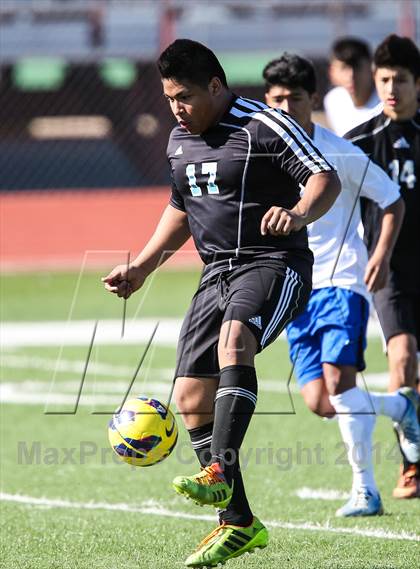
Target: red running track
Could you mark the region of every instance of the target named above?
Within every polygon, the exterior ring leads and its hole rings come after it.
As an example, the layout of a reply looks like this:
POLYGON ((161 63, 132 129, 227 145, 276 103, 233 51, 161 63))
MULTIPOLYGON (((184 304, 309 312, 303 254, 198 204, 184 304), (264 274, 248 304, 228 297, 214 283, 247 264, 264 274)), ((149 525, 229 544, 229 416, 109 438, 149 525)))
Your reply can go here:
MULTIPOLYGON (((0 196, 0 263, 3 270, 79 269, 85 258, 87 267, 108 267, 116 262, 126 262, 128 253, 134 257, 151 235, 169 198, 169 187, 137 190, 118 189, 109 191, 90 191, 22 192, 7 193, 0 196)), ((167 263, 178 265, 197 265, 200 261, 191 240, 167 263)))

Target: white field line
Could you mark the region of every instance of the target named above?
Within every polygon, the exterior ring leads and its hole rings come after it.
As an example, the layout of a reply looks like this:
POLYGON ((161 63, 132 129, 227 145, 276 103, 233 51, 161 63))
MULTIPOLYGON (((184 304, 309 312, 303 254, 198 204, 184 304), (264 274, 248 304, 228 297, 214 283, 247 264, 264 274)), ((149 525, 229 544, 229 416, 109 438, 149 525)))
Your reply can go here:
MULTIPOLYGON (((56 404, 75 404, 81 380, 57 381, 53 384, 45 381, 28 380, 0 383, 0 403, 5 404, 25 404, 34 405, 45 404, 46 406, 56 404)), ((84 385, 79 402, 81 406, 109 405, 116 407, 120 404, 129 384, 128 379, 125 383, 121 381, 115 382, 97 381, 84 385)), ((169 398, 172 380, 168 377, 168 382, 151 381, 146 386, 144 382, 135 383, 130 392, 133 397, 142 394, 150 397, 169 398)), ((260 391, 273 392, 288 392, 284 382, 270 382, 269 387, 265 389, 265 383, 263 380, 260 384, 260 391)))
MULTIPOLYGON (((86 360, 69 360, 61 358, 59 359, 48 358, 13 354, 3 354, 1 357, 1 365, 3 369, 7 368, 14 369, 36 369, 44 371, 51 371, 57 373, 65 373, 70 372, 83 373, 86 365, 86 360)), ((115 377, 115 376, 131 378, 135 370, 135 365, 131 366, 123 366, 106 363, 100 363, 93 361, 89 361, 88 371, 96 375, 101 375, 109 377, 115 377)), ((173 368, 153 368, 153 375, 163 379, 169 376, 173 373, 173 368)))
MULTIPOLYGON (((75 320, 77 321, 31 322, 7 322, 0 324, 1 348, 9 348, 29 346, 89 346, 95 324, 94 320, 75 320)), ((159 323, 153 342, 155 345, 174 346, 177 342, 182 320, 174 319, 144 318, 146 319, 127 320, 125 324, 124 337, 121 339, 122 320, 99 320, 95 338, 95 345, 117 345, 146 344, 150 339, 157 323, 159 323)))
MULTIPOLYGON (((0 360, 2 369, 35 369, 43 371, 50 371, 56 373, 62 373, 73 372, 82 374, 85 368, 86 362, 83 360, 70 360, 62 358, 58 359, 13 354, 3 353, 0 360)), ((112 378, 116 376, 130 378, 134 372, 135 366, 123 366, 106 363, 101 363, 90 361, 88 368, 88 374, 101 375, 112 378)), ((370 387, 386 388, 389 380, 388 372, 381 372, 375 373, 363 374, 367 384, 370 387)), ((147 373, 154 379, 173 381, 173 368, 149 368, 147 373)), ((268 391, 279 391, 280 385, 285 383, 283 378, 273 379, 262 380, 261 385, 268 391)), ((362 387, 364 383, 359 373, 358 382, 362 387)), ((292 382, 291 387, 295 384, 292 382)), ((286 387, 282 388, 286 391, 286 387)))
POLYGON ((295 492, 296 496, 297 496, 301 499, 328 500, 326 501, 341 500, 345 500, 350 498, 350 493, 346 492, 328 489, 314 489, 307 487, 302 487, 295 492))
MULTIPOLYGON (((50 384, 46 382, 30 382, 22 382, 4 383, 0 385, 0 402, 3 404, 24 404, 35 405, 44 404, 46 408, 50 405, 57 404, 63 404, 76 405, 78 390, 80 386, 80 381, 76 381, 72 384, 74 388, 72 393, 53 392, 49 390, 50 384), (25 385, 31 384, 32 390, 21 388, 25 385)), ((120 405, 128 387, 128 383, 123 383, 124 387, 118 392, 111 390, 113 394, 99 393, 94 394, 82 392, 78 404, 87 406, 104 405, 109 405, 116 408, 120 405)), ((147 389, 147 395, 150 397, 162 396, 169 397, 170 389, 170 384, 166 383, 154 383, 152 387, 147 389)), ((142 394, 146 395, 144 388, 141 392, 133 394, 135 396, 142 394)))
MULTIPOLYGON (((139 506, 134 506, 125 503, 79 502, 72 502, 67 500, 40 498, 15 494, 0 493, 0 500, 32 506, 39 507, 61 508, 95 510, 116 511, 149 515, 207 521, 215 521, 215 516, 205 515, 195 515, 177 511, 173 511, 153 503, 147 502, 139 506)), ((396 533, 383 529, 365 529, 354 527, 332 527, 328 524, 296 523, 273 520, 264 522, 268 527, 291 530, 299 530, 341 534, 347 534, 368 538, 411 541, 420 541, 420 536, 415 534, 404 532, 396 533)))
MULTIPOLYGON (((27 379, 20 381, 3 382, 0 386, 0 402, 4 404, 24 404, 35 405, 44 404, 48 405, 57 404, 75 404, 81 383, 81 378, 72 380, 57 380, 53 382, 27 379)), ((126 381, 100 381, 87 377, 81 393, 79 404, 88 406, 101 405, 110 405, 117 407, 120 403, 129 385, 130 375, 126 381)), ((135 382, 130 391, 132 397, 142 394, 157 398, 168 397, 171 389, 172 377, 164 367, 160 370, 149 370, 148 376, 135 382)), ((280 378, 276 380, 260 380, 259 389, 261 393, 287 393, 287 386, 285 381, 280 378)), ((366 376, 369 387, 385 387, 388 375, 382 374, 380 381, 370 382, 370 376, 366 376)), ((298 389, 294 380, 290 386, 290 393, 297 393, 298 389)))
MULTIPOLYGON (((64 346, 69 345, 80 346, 86 346, 90 344, 95 321, 77 320, 73 321, 29 322, 5 322, 0 324, 1 347, 6 348, 11 348, 29 346, 64 346)), ((124 338, 121 339, 122 320, 99 320, 95 341, 95 345, 128 344, 148 343, 156 323, 160 322, 153 341, 154 345, 174 346, 177 341, 182 321, 181 319, 171 318, 162 319, 156 318, 145 318, 143 319, 128 319, 125 324, 124 338)), ((369 324, 368 335, 372 337, 379 337, 380 331, 377 322, 371 320, 369 324)), ((285 337, 283 333, 280 338, 285 341, 285 337)))
MULTIPOLYGON (((121 394, 126 392, 129 384, 129 380, 125 381, 95 381, 84 385, 84 390, 88 393, 93 395, 114 394, 121 394)), ((24 391, 34 393, 46 393, 50 389, 52 384, 48 381, 28 380, 24 380, 2 384, 6 386, 15 386, 20 392, 24 391)), ((56 381, 53 386, 57 391, 61 395, 78 393, 80 386, 80 379, 76 380, 56 381)), ((155 382, 150 384, 150 388, 156 387, 158 392, 168 391, 170 387, 170 380, 162 382, 155 382)), ((132 390, 139 390, 142 386, 134 383, 132 390)))

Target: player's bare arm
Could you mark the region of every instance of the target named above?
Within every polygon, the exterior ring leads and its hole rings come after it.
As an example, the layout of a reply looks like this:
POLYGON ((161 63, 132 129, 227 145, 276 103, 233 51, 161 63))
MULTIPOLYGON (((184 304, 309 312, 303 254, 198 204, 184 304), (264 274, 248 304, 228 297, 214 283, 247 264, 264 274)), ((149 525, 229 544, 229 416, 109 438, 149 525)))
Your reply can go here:
POLYGON ((336 172, 323 172, 310 176, 306 185, 304 195, 294 208, 290 210, 280 207, 272 206, 263 217, 261 223, 261 232, 263 236, 269 233, 276 236, 287 235, 293 231, 298 231, 308 224, 314 221, 323 215, 331 208, 335 201, 341 190, 341 184, 336 172))
POLYGON ((377 245, 367 264, 364 279, 368 289, 372 293, 376 292, 385 286, 389 272, 389 265, 393 250, 398 237, 401 225, 404 217, 405 209, 404 201, 400 198, 385 209, 382 221, 381 229, 377 245))
POLYGON ((148 275, 167 259, 187 241, 190 236, 190 231, 186 213, 168 205, 164 211, 153 235, 139 255, 130 264, 120 265, 116 266, 106 277, 102 278, 105 289, 118 296, 126 299, 130 297, 132 293, 141 288, 148 275))

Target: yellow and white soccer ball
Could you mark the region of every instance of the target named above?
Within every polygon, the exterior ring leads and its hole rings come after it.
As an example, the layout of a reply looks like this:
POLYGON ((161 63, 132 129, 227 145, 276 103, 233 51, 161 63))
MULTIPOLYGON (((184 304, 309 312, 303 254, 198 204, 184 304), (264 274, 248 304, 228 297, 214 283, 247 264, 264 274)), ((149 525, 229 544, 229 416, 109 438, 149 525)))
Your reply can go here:
POLYGON ((178 430, 175 418, 170 409, 156 399, 140 396, 125 402, 121 409, 114 414, 108 426, 108 435, 110 443, 114 451, 122 461, 135 466, 150 466, 163 460, 170 455, 176 444, 178 436, 178 430))

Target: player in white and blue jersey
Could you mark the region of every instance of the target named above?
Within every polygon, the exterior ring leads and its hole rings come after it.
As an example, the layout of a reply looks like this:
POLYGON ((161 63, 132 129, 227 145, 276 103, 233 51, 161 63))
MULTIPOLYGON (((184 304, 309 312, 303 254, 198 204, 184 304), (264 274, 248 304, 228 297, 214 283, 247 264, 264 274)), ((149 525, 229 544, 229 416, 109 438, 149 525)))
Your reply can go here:
POLYGON ((385 285, 389 269, 389 261, 400 227, 404 210, 398 186, 357 147, 311 121, 311 112, 316 100, 316 80, 312 64, 299 56, 284 54, 282 57, 269 63, 264 70, 267 103, 288 113, 300 124, 317 147, 336 168, 342 183, 342 192, 331 209, 323 216, 308 226, 309 245, 314 255, 313 290, 306 310, 287 326, 290 353, 301 392, 308 407, 321 416, 332 416, 336 414, 343 440, 348 449, 348 459, 353 469, 353 489, 350 501, 336 512, 339 517, 381 514, 383 510, 378 490, 375 482, 371 457, 371 442, 376 414, 385 414, 400 424, 402 430, 401 441, 406 454, 414 458, 420 455, 420 434, 416 416, 417 399, 414 390, 400 390, 390 394, 367 393, 356 386, 356 374, 365 368, 364 354, 370 295, 385 285), (376 202, 383 211, 383 219, 377 246, 369 261, 366 248, 357 230, 361 220, 359 197, 366 197, 376 202))

